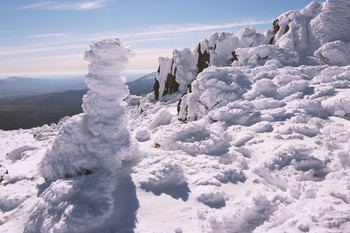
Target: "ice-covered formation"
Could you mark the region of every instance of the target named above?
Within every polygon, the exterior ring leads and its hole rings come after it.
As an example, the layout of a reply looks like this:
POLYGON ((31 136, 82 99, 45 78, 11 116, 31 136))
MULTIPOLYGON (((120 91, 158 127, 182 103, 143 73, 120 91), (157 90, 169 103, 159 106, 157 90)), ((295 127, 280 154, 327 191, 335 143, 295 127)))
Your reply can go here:
POLYGON ((159 62, 159 68, 155 78, 154 93, 154 99, 158 100, 165 96, 178 92, 182 94, 188 90, 190 84, 195 80, 196 76, 209 66, 226 66, 231 64, 236 58, 235 49, 259 45, 268 42, 271 36, 266 36, 257 32, 255 28, 245 28, 236 36, 229 32, 214 33, 211 37, 200 42, 194 51, 192 51, 188 48, 181 50, 174 50, 172 59, 160 57, 159 62))
POLYGON ((313 2, 300 11, 290 11, 281 15, 275 22, 275 27, 279 28, 274 39, 274 44, 284 48, 288 48, 298 52, 304 60, 304 62, 311 62, 313 56, 315 56, 323 62, 334 65, 350 65, 349 54, 346 52, 350 50, 348 27, 350 23, 350 17, 349 13, 350 9, 350 2, 346 0, 329 0, 322 3, 313 2))
POLYGON ((120 74, 124 69, 132 53, 129 49, 125 47, 119 39, 110 39, 99 41, 91 45, 91 49, 85 53, 85 59, 91 62, 89 66, 89 73, 85 76, 85 81, 89 89, 87 94, 83 99, 83 109, 84 113, 80 116, 73 117, 63 128, 52 147, 43 160, 40 169, 43 175, 50 180, 78 175, 97 171, 111 173, 122 166, 122 161, 132 159, 133 155, 133 151, 127 126, 127 118, 123 101, 128 95, 128 89, 123 80, 120 74))
MULTIPOLYGON (((219 67, 228 66, 233 62, 232 66, 250 66, 263 65, 269 60, 277 60, 283 65, 287 65, 294 66, 302 64, 319 65, 317 64, 350 65, 350 40, 348 34, 348 25, 350 25, 350 17, 348 13, 350 10, 350 2, 346 0, 329 0, 323 3, 313 2, 300 11, 288 11, 277 18, 273 23, 273 29, 267 31, 263 34, 256 32, 255 28, 246 28, 241 30, 236 36, 232 33, 215 33, 208 39, 203 39, 193 51, 187 48, 181 51, 174 50, 172 59, 168 58, 160 58, 159 68, 155 78, 156 82, 154 86, 154 99, 158 100, 167 95, 177 92, 182 94, 189 90, 190 92, 190 85, 204 69, 210 66, 214 66, 219 67)), ((172 98, 168 96, 165 100, 172 98)))
POLYGON ((70 118, 63 126, 55 141, 42 160, 38 171, 52 184, 40 195, 40 199, 29 215, 26 226, 25 232, 98 232, 109 227, 106 223, 120 203, 115 203, 113 194, 119 187, 118 174, 125 161, 130 163, 136 155, 136 147, 131 141, 129 132, 127 128, 127 118, 123 101, 128 95, 128 90, 120 74, 125 67, 132 53, 119 39, 106 39, 94 43, 90 46, 90 50, 85 53, 85 59, 91 62, 89 66, 89 72, 84 79, 90 91, 83 97, 83 107, 84 113, 70 118), (106 225, 101 226, 102 222, 106 225))

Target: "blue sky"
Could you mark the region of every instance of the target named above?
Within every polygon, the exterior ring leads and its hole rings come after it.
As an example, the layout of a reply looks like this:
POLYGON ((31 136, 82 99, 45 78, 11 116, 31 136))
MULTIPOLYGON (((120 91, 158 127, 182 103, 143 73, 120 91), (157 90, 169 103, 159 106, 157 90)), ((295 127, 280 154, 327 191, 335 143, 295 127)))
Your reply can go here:
POLYGON ((258 31, 263 32, 272 27, 272 21, 282 13, 291 10, 299 10, 311 2, 310 0, 295 0, 291 1, 273 0, 180 0, 173 1, 159 0, 78 0, 74 1, 64 0, 41 1, 29 0, 0 0, 0 78, 12 76, 39 77, 64 77, 70 75, 83 75, 87 73, 87 63, 83 59, 83 53, 92 41, 115 36, 119 37, 130 47, 134 49, 136 56, 130 62, 126 71, 130 77, 152 72, 157 70, 159 56, 170 56, 175 48, 180 49, 187 47, 193 49, 198 42, 204 38, 208 38, 213 32, 222 31, 230 31, 236 33, 243 27, 257 26, 258 31))

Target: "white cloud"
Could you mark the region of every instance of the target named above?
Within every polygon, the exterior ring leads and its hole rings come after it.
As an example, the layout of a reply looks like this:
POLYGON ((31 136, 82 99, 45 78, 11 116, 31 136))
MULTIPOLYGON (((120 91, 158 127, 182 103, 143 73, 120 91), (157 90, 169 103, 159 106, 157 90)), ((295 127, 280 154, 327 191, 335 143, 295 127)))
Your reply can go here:
MULTIPOLYGON (((195 24, 173 25, 157 25, 145 28, 134 29, 134 32, 127 31, 121 32, 116 32, 112 31, 95 34, 85 35, 74 35, 70 34, 68 38, 66 33, 57 33, 47 34, 29 35, 25 38, 51 38, 56 39, 50 43, 44 44, 33 44, 21 47, 17 46, 13 47, 0 47, 0 55, 14 55, 35 53, 42 52, 69 50, 81 50, 81 52, 88 48, 88 44, 92 41, 105 38, 118 36, 128 44, 132 44, 134 48, 145 48, 145 42, 147 42, 149 50, 153 54, 157 53, 162 55, 166 49, 171 53, 174 48, 170 41, 175 43, 177 41, 183 43, 184 40, 189 41, 183 46, 192 46, 188 43, 193 40, 197 43, 197 37, 201 39, 205 38, 205 36, 199 36, 196 34, 211 35, 207 32, 211 32, 243 26, 270 24, 271 20, 254 21, 250 20, 232 23, 214 24, 195 24), (163 52, 155 51, 161 49, 163 52), (65 40, 61 40, 63 36, 65 40)), ((176 46, 179 50, 182 46, 176 46)))
POLYGON ((92 1, 78 1, 80 2, 74 1, 47 1, 21 7, 20 9, 32 9, 37 8, 41 9, 58 10, 89 10, 101 8, 105 6, 107 1, 108 0, 96 0, 92 1))
POLYGON ((54 37, 61 37, 67 35, 66 33, 55 33, 51 34, 41 34, 33 35, 25 36, 28 38, 39 38, 54 37))
POLYGON ((13 55, 18 54, 33 53, 40 52, 57 51, 68 50, 77 49, 81 49, 83 52, 83 50, 88 48, 89 47, 85 44, 69 44, 67 45, 58 46, 54 46, 31 48, 21 48, 17 49, 8 47, 9 48, 3 48, 1 52, 0 50, 0 55, 13 55))
POLYGON ((207 31, 232 28, 242 26, 257 25, 272 24, 270 23, 274 20, 262 20, 258 21, 252 20, 246 20, 248 21, 237 22, 218 24, 195 24, 173 25, 160 25, 152 26, 138 33, 126 34, 123 36, 130 37, 135 37, 153 35, 165 34, 184 33, 203 31, 207 31))
POLYGON ((270 24, 272 20, 253 21, 252 19, 239 22, 216 24, 193 24, 171 25, 156 25, 146 28, 138 28, 130 30, 120 31, 107 31, 93 34, 79 35, 60 33, 32 35, 27 36, 26 46, 0 47, 0 56, 2 56, 0 64, 0 75, 20 72, 24 73, 34 73, 65 72, 76 73, 80 72, 84 74, 87 66, 83 59, 83 53, 91 42, 98 39, 119 36, 127 45, 131 45, 135 51, 136 57, 131 60, 127 68, 127 73, 131 70, 137 71, 154 71, 158 66, 158 57, 163 56, 171 56, 172 52, 174 48, 180 49, 183 47, 189 47, 193 49, 195 45, 202 39, 210 36, 210 34, 216 31, 232 31, 244 26, 254 26, 270 24), (30 39, 39 38, 44 36, 46 43, 39 43, 30 39))
POLYGON ((27 9, 38 8, 42 8, 50 5, 54 2, 50 2, 51 1, 47 2, 42 2, 38 3, 25 6, 24 6, 19 9, 27 9))

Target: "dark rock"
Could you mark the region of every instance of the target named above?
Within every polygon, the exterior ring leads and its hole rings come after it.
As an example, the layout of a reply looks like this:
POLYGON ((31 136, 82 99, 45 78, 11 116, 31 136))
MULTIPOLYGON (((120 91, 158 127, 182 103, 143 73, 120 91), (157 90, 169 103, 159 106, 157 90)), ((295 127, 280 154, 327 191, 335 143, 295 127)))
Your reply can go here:
POLYGON ((277 34, 278 30, 279 32, 280 27, 279 23, 279 19, 277 19, 273 22, 273 26, 274 34, 277 34))
MULTIPOLYGON (((177 108, 178 116, 181 110, 181 107, 182 99, 187 93, 191 93, 192 92, 192 88, 191 84, 188 84, 187 87, 188 88, 187 92, 184 93, 181 97, 178 103, 177 108)), ((184 119, 178 118, 179 121, 186 123, 187 119, 184 119)), ((186 106, 186 111, 187 113, 188 106, 186 106)))
POLYGON ((199 42, 198 49, 198 55, 199 53, 197 65, 198 73, 200 73, 206 68, 209 66, 210 58, 210 54, 206 51, 205 50, 203 54, 201 51, 201 45, 199 42))
MULTIPOLYGON (((169 95, 167 94, 172 94, 178 91, 179 89, 179 83, 176 82, 176 72, 177 68, 175 66, 175 70, 174 75, 170 73, 168 73, 166 82, 165 83, 165 88, 162 96, 169 95)), ((173 62, 172 66, 173 68, 173 64, 174 64, 173 62)))
POLYGON ((290 29, 289 25, 286 25, 284 30, 283 34, 286 34, 289 30, 290 29))
POLYGON ((153 89, 153 91, 155 96, 155 100, 158 100, 159 98, 159 89, 160 85, 158 80, 155 78, 155 83, 153 89))
POLYGON ((236 51, 231 52, 232 56, 232 58, 230 60, 231 63, 235 61, 238 61, 238 57, 236 53, 235 52, 236 51))
POLYGON ((189 94, 190 93, 192 93, 192 88, 191 84, 188 84, 187 86, 189 94))
POLYGON ((3 166, 0 164, 0 169, 1 167, 5 168, 5 171, 4 173, 5 174, 1 175, 0 176, 0 184, 4 179, 2 178, 4 177, 2 176, 6 174, 8 174, 8 170, 3 166))
POLYGON ((66 178, 68 179, 73 177, 76 176, 83 176, 83 175, 87 176, 92 174, 95 172, 92 170, 87 169, 80 171, 75 174, 77 175, 66 174, 65 177, 66 178))

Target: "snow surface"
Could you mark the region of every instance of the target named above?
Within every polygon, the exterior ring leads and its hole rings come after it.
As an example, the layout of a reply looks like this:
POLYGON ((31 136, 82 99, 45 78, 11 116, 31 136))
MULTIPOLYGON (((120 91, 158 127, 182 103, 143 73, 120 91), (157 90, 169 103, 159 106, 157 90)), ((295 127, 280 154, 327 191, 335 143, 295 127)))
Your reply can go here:
POLYGON ((26 130, 0 131, 0 177, 2 177, 0 197, 0 232, 223 232, 277 232, 350 232, 350 72, 348 46, 350 38, 349 31, 344 29, 349 21, 349 2, 345 0, 329 0, 323 3, 313 2, 301 11, 289 11, 278 18, 279 30, 260 34, 253 28, 243 29, 236 37, 231 33, 217 33, 199 43, 202 51, 210 54, 209 67, 199 73, 196 64, 199 54, 198 49, 175 51, 173 58, 160 58, 160 69, 156 76, 160 86, 160 90, 164 90, 168 73, 174 74, 180 85, 179 91, 155 101, 153 92, 144 97, 129 96, 119 74, 131 53, 118 39, 100 41, 92 46, 86 57, 91 62, 86 80, 90 90, 84 98, 84 114, 65 118, 56 124, 26 130), (232 50, 238 58, 232 61, 232 50))

